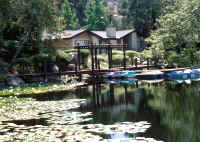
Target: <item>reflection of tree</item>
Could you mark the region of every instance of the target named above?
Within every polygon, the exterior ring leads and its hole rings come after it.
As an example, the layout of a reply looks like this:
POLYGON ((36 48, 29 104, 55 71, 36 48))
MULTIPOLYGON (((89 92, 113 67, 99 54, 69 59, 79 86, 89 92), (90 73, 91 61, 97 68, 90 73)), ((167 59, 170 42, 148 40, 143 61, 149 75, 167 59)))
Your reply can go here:
POLYGON ((168 126, 170 130, 170 132, 166 133, 168 141, 171 142, 196 142, 200 141, 200 112, 200 84, 198 83, 194 83, 190 85, 185 84, 167 83, 163 86, 162 86, 151 88, 151 89, 150 93, 154 95, 154 99, 148 103, 150 104, 150 105, 161 112, 162 118, 161 116, 161 120, 163 124, 168 126))

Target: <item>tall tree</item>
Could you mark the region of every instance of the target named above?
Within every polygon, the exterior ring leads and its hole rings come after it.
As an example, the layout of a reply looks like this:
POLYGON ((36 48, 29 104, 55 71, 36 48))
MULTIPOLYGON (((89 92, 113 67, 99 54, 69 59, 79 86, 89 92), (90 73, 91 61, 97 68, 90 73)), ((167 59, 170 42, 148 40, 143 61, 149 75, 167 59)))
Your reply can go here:
POLYGON ((82 27, 83 26, 86 24, 84 20, 86 17, 85 12, 84 12, 86 8, 86 6, 89 0, 75 0, 73 3, 73 8, 75 9, 77 17, 79 19, 79 23, 82 27))
POLYGON ((119 10, 120 14, 124 16, 123 21, 122 20, 124 28, 129 27, 134 27, 136 31, 140 36, 144 37, 148 37, 149 35, 150 30, 154 29, 155 28, 154 24, 156 23, 156 19, 158 18, 161 13, 161 0, 123 0, 125 1, 120 1, 120 6, 119 10))
POLYGON ((158 24, 157 30, 152 32, 150 37, 146 40, 150 43, 152 51, 155 51, 162 50, 163 55, 166 59, 167 61, 172 63, 176 63, 180 65, 190 65, 194 63, 200 63, 199 57, 200 53, 200 52, 198 52, 196 47, 197 47, 200 41, 199 37, 200 33, 200 1, 198 0, 180 0, 176 2, 176 3, 170 11, 161 16, 158 20, 158 24))
POLYGON ((30 48, 25 48, 31 52, 27 52, 26 56, 31 56, 38 53, 41 48, 44 47, 42 39, 42 34, 45 29, 48 29, 49 31, 54 30, 56 29, 55 24, 56 26, 57 12, 56 1, 42 0, 15 0, 17 1, 10 0, 4 1, 6 0, 0 0, 0 3, 4 3, 5 4, 0 4, 4 13, 0 13, 0 25, 3 25, 0 31, 1 38, 0 45, 4 44, 1 47, 1 51, 6 51, 9 56, 8 60, 12 58, 12 62, 14 62, 19 55, 22 57, 26 57, 24 56, 25 49, 22 56, 21 50, 28 46, 30 48))
POLYGON ((66 28, 66 29, 73 30, 78 29, 80 26, 78 22, 78 20, 76 16, 72 10, 71 6, 72 7, 70 2, 67 0, 65 0, 62 6, 63 22, 63 23, 66 28))
POLYGON ((106 27, 108 23, 108 19, 106 14, 105 11, 102 1, 103 0, 92 0, 94 1, 90 1, 87 6, 85 12, 86 17, 85 22, 87 23, 88 27, 88 29, 93 30, 105 30, 106 27))

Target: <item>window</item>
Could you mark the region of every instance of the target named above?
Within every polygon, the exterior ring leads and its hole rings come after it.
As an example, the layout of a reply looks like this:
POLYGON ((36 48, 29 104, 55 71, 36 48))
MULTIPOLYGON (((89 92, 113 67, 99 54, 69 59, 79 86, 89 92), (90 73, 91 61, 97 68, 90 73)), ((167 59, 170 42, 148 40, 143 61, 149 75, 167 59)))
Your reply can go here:
POLYGON ((117 44, 121 44, 121 39, 118 39, 117 42, 117 44))
POLYGON ((75 42, 75 46, 87 46, 89 43, 89 41, 87 40, 76 40, 75 42))

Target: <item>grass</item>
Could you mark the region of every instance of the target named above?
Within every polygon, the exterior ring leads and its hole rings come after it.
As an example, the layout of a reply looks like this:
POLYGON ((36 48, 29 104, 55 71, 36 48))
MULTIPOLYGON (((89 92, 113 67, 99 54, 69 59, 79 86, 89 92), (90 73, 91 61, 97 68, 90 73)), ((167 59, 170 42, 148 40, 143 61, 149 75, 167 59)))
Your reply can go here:
POLYGON ((46 83, 48 84, 41 83, 27 84, 16 87, 8 87, 0 88, 0 96, 12 96, 27 95, 42 94, 52 92, 58 92, 72 89, 79 85, 84 84, 82 83, 76 82, 74 83, 69 83, 65 84, 57 83, 46 83))

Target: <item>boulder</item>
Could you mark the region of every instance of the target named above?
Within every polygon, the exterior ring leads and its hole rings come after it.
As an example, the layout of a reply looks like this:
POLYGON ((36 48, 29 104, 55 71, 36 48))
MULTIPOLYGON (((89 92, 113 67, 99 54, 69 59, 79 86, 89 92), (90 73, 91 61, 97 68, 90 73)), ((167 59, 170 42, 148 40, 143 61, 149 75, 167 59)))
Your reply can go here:
POLYGON ((75 53, 69 53, 68 57, 69 55, 69 60, 70 64, 75 64, 76 61, 77 63, 77 54, 75 53))
POLYGON ((15 76, 11 76, 7 78, 7 85, 12 86, 18 86, 26 83, 20 78, 15 76))
POLYGON ((55 63, 52 67, 51 65, 51 71, 54 73, 59 73, 59 68, 55 63))

